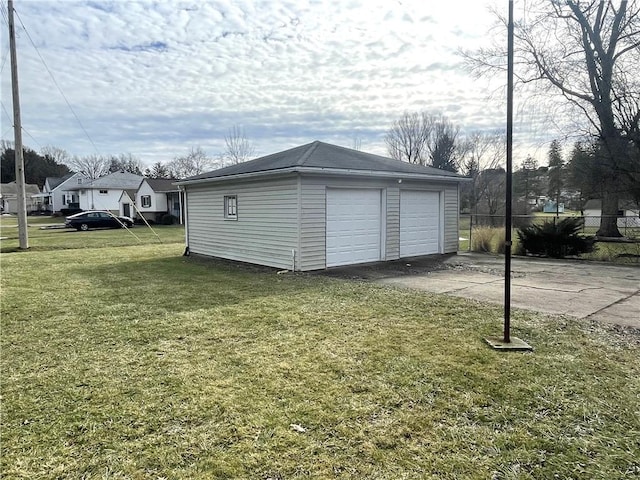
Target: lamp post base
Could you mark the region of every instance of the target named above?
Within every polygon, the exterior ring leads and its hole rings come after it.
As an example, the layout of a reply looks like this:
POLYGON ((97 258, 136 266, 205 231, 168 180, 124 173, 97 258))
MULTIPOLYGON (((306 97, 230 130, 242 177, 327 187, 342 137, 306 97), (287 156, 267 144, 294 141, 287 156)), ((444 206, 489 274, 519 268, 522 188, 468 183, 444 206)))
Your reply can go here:
POLYGON ((532 347, 522 340, 516 337, 510 336, 510 342, 504 342, 504 338, 493 337, 489 337, 484 339, 487 344, 492 348, 496 350, 507 351, 533 351, 533 347, 532 347))

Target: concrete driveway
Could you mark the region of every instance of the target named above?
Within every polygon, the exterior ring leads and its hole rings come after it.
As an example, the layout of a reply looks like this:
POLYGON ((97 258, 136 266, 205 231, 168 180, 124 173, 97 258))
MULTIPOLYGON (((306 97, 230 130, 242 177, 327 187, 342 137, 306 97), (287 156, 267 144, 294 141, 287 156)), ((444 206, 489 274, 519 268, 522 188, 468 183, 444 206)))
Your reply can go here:
MULTIPOLYGON (((512 259, 511 306, 545 313, 566 315, 583 319, 588 319, 636 328, 640 328, 640 266, 615 266, 607 264, 573 260, 569 261, 518 257, 512 259)), ((408 261, 390 270, 391 274, 369 279, 378 283, 411 288, 494 303, 502 304, 504 299, 504 257, 484 254, 462 253, 447 258, 430 266, 426 264, 421 268, 408 261), (398 270, 403 264, 407 272, 398 270)), ((417 258, 416 263, 425 261, 417 258)))

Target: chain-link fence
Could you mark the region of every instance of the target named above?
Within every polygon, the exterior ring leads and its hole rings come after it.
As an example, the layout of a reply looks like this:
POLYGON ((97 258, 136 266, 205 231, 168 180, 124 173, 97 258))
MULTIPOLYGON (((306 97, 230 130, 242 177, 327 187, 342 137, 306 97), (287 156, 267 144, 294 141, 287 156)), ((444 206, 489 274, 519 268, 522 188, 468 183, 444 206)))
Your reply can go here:
MULTIPOLYGON (((504 229, 505 219, 504 215, 470 214, 461 214, 459 224, 459 250, 498 253, 504 253, 504 229)), ((622 239, 596 239, 594 252, 581 255, 580 258, 617 263, 640 264, 640 216, 624 216, 615 218, 622 239)), ((541 225, 545 222, 557 222, 565 218, 582 218, 581 236, 595 236, 601 222, 601 216, 536 214, 534 215, 513 215, 512 220, 512 237, 514 244, 512 248, 512 253, 517 254, 522 252, 518 247, 517 229, 522 227, 534 224, 541 225)))

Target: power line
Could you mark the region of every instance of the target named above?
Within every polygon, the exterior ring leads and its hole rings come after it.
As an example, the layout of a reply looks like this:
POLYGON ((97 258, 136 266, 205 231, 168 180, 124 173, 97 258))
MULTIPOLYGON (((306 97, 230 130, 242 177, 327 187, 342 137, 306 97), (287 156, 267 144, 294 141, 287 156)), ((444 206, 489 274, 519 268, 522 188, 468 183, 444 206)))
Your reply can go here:
POLYGON ((2 8, 0 9, 2 13, 2 16, 4 21, 7 26, 9 25, 8 16, 8 12, 7 14, 6 8, 4 3, 2 3, 2 8))
MULTIPOLYGON (((2 109, 9 120, 12 127, 7 130, 7 131, 2 133, 2 138, 4 138, 5 134, 12 130, 14 126, 13 124, 13 120, 7 111, 5 106, 4 103, 0 102, 2 109)), ((37 141, 33 135, 31 135, 23 126, 22 130, 25 134, 31 138, 38 147, 38 148, 42 149, 42 147, 38 141, 37 141)))
POLYGON ((46 62, 41 54, 39 50, 25 26, 18 12, 14 9, 15 13, 16 13, 22 27, 38 55, 46 70, 49 74, 54 84, 65 101, 69 109, 74 116, 82 130, 98 155, 101 155, 97 147, 87 131, 76 113, 72 107, 69 101, 56 80, 52 72, 49 68, 46 62))
POLYGON ((2 63, 0 68, 0 72, 4 70, 4 67, 6 63, 6 61, 9 55, 10 50, 7 48, 2 60, 2 63))

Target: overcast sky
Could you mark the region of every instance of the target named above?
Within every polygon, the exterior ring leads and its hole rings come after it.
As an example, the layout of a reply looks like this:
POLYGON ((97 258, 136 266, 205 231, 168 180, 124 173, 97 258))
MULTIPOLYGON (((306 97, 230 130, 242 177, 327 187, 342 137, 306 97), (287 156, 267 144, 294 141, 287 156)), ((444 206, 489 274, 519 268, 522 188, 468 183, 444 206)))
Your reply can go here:
MULTIPOLYGON (((496 2, 479 0, 379 0, 289 1, 263 0, 125 1, 15 0, 20 90, 25 145, 37 150, 48 145, 63 148, 73 155, 131 153, 148 165, 187 153, 191 147, 200 146, 213 157, 224 149, 224 136, 234 124, 243 128, 260 156, 316 140, 352 147, 356 140, 363 151, 386 155, 384 136, 392 121, 406 111, 442 112, 465 132, 505 130, 504 78, 473 79, 465 70, 457 50, 480 47, 493 37, 507 34, 492 28, 495 19, 488 8, 496 2)), ((515 122, 516 163, 530 153, 544 162, 549 141, 559 133, 548 128, 529 103, 528 112, 518 106, 515 122)), ((3 20, 2 47, 2 139, 13 140, 6 0, 2 0, 3 20)), ((506 10, 507 0, 498 5, 506 10)))

